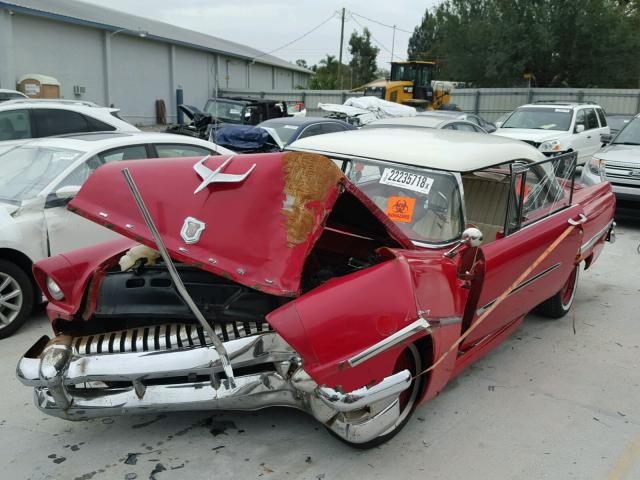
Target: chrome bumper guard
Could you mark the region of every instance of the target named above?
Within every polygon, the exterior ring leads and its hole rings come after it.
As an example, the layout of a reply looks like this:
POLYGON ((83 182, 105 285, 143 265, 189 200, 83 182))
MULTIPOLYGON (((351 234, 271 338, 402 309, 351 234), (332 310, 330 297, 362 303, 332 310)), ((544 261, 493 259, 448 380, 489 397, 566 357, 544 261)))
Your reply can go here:
POLYGON ((45 336, 38 340, 20 360, 17 366, 17 377, 23 384, 35 387, 35 404, 45 413, 68 420, 81 420, 105 416, 188 410, 254 410, 275 406, 287 406, 307 411, 339 435, 352 442, 366 442, 385 432, 397 421, 400 411, 398 395, 412 384, 408 369, 387 377, 377 384, 345 393, 316 384, 303 369, 297 353, 276 333, 272 331, 223 343, 236 373, 234 386, 205 379, 213 373, 222 375, 224 367, 215 349, 201 346, 171 350, 83 355, 73 350, 71 337, 60 336, 51 340, 45 336), (260 365, 264 371, 242 374, 243 367, 255 367, 260 365), (370 410, 371 404, 379 407, 370 410))

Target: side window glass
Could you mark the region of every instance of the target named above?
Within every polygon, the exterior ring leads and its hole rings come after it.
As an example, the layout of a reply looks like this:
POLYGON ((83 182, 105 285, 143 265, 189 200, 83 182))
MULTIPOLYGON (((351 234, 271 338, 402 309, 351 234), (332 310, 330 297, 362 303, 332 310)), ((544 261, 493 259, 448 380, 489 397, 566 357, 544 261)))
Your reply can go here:
POLYGON ((587 127, 586 125, 586 130, 599 128, 599 125, 597 115, 594 108, 590 108, 586 110, 587 127))
POLYGON ((88 131, 114 131, 117 129, 111 125, 107 124, 96 119, 88 116, 83 116, 88 125, 88 131))
POLYGON ((606 117, 603 110, 601 108, 597 108, 596 110, 598 118, 599 118, 600 124, 601 127, 605 127, 608 125, 607 122, 606 117))
POLYGON ((156 144, 155 146, 158 154, 158 158, 171 158, 194 157, 203 157, 212 154, 211 150, 202 147, 180 144, 156 144))
POLYGON ((35 116, 36 127, 39 137, 45 137, 73 133, 89 132, 89 127, 84 116, 78 113, 70 111, 54 109, 36 109, 32 111, 35 116))
POLYGON ((99 155, 100 160, 106 163, 113 161, 130 160, 134 160, 147 158, 147 153, 144 145, 137 145, 135 146, 131 146, 116 148, 100 154, 99 155))
POLYGON ((525 226, 535 221, 545 217, 565 207, 570 205, 573 180, 575 172, 576 153, 569 153, 549 160, 537 163, 531 166, 521 175, 516 178, 515 189, 517 200, 516 204, 520 212, 519 219, 521 226, 525 226))
POLYGON ((583 125, 586 130, 586 119, 585 110, 578 110, 576 114, 576 119, 575 124, 576 128, 579 125, 583 125))
POLYGON ((324 133, 322 130, 322 125, 314 125, 307 127, 301 134, 298 138, 300 138, 299 139, 317 135, 324 133))
POLYGON ((462 123, 456 123, 455 126, 456 130, 470 132, 476 132, 476 130, 473 125, 466 124, 462 123))
POLYGON ((32 138, 30 118, 29 112, 25 109, 21 110, 15 110, 0 112, 0 141, 5 140, 11 140, 32 138))
POLYGON ((481 125, 479 118, 473 115, 468 115, 466 119, 466 120, 479 126, 481 125))
POLYGON ((448 124, 441 128, 444 130, 444 129, 449 130, 455 130, 455 125, 453 124, 448 124))
POLYGON ((345 129, 342 125, 334 123, 325 123, 320 126, 322 131, 322 133, 328 133, 341 132, 345 130, 345 129))

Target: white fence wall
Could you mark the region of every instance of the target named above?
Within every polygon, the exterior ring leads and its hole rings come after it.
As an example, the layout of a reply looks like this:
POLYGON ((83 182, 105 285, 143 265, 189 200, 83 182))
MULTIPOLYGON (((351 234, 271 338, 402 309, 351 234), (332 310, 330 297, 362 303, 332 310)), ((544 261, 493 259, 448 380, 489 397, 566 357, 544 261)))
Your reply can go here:
POLYGON ((511 111, 523 104, 546 100, 565 101, 588 101, 596 103, 602 106, 608 114, 635 114, 640 112, 640 89, 584 89, 562 88, 483 88, 479 89, 454 89, 452 100, 462 111, 477 113, 492 122, 502 115, 511 111))

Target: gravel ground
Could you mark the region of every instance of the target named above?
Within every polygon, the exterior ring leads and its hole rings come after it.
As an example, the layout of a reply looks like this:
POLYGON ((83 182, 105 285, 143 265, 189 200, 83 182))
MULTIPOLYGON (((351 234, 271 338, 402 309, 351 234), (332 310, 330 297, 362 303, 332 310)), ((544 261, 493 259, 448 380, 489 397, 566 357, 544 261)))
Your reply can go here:
POLYGON ((0 376, 5 382, 0 402, 0 462, 6 479, 196 479, 245 478, 330 480, 347 478, 520 479, 640 479, 640 314, 640 256, 635 249, 640 242, 640 221, 619 222, 618 243, 608 246, 592 270, 582 272, 575 304, 575 335, 571 316, 553 322, 531 314, 509 339, 450 384, 436 399, 418 407, 407 427, 389 443, 369 451, 354 451, 333 438, 309 416, 292 410, 272 409, 251 413, 190 413, 104 418, 75 424, 43 415, 32 404, 31 391, 17 382, 13 373, 18 359, 39 335, 50 333, 41 308, 24 328, 10 339, 0 341, 0 376))

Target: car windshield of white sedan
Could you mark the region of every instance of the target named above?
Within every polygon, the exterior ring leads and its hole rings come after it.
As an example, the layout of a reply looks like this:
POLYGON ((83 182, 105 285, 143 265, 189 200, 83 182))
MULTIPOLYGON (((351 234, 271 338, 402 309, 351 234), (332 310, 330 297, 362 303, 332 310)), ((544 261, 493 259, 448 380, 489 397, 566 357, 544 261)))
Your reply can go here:
POLYGON ((359 187, 411 240, 433 244, 449 243, 461 235, 461 203, 459 185, 454 174, 386 162, 381 162, 370 160, 351 160, 347 173, 349 179, 359 187))
POLYGON ((12 202, 21 202, 36 196, 79 157, 83 152, 68 149, 25 146, 14 146, 0 147, 0 198, 0 199, 12 202))
POLYGON ((568 108, 556 107, 545 108, 537 107, 522 107, 513 112, 503 124, 501 128, 535 129, 546 130, 568 131, 571 124, 572 116, 572 110, 568 108))

